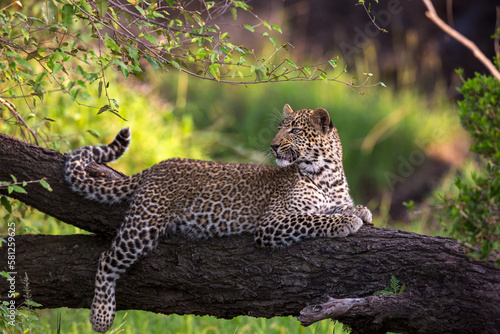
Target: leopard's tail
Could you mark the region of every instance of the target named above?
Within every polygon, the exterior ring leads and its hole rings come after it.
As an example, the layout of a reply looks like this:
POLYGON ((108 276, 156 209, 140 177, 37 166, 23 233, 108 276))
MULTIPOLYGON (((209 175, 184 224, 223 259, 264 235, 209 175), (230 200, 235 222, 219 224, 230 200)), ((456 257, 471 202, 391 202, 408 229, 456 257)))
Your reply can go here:
POLYGON ((72 190, 90 199, 105 203, 112 203, 124 201, 130 198, 138 187, 138 176, 126 176, 119 179, 113 179, 94 177, 88 174, 85 169, 91 162, 102 163, 112 162, 122 156, 127 149, 130 142, 131 132, 129 128, 123 128, 117 135, 112 143, 104 146, 87 146, 79 148, 69 155, 65 165, 65 179, 70 185, 72 190))

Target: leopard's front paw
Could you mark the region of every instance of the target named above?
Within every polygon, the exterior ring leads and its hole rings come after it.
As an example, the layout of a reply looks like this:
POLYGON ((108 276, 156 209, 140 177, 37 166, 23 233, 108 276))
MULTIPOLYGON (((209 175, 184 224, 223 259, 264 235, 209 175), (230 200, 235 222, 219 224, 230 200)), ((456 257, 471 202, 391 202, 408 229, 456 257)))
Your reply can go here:
POLYGON ((370 210, 364 206, 360 205, 357 205, 355 215, 362 219, 362 221, 366 224, 371 224, 372 220, 372 214, 370 210))

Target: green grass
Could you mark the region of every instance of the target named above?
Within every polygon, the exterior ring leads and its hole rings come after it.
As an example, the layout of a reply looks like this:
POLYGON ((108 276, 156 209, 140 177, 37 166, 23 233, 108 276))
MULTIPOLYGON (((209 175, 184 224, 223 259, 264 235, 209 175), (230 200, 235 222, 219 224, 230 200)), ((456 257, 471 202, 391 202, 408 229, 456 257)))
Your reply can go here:
MULTIPOLYGON (((218 319, 214 317, 187 315, 183 316, 177 315, 164 315, 141 311, 119 311, 116 315, 114 324, 109 333, 134 334, 138 333, 159 334, 253 334, 261 333, 266 334, 320 334, 324 333, 335 334, 348 333, 339 322, 325 320, 306 328, 301 326, 299 322, 293 317, 279 317, 271 319, 255 318, 242 316, 229 320, 218 319)), ((54 310, 44 310, 40 312, 41 333, 55 333, 58 327, 57 319, 59 312, 61 317, 60 333, 91 333, 91 326, 88 320, 89 311, 62 308, 54 310)))

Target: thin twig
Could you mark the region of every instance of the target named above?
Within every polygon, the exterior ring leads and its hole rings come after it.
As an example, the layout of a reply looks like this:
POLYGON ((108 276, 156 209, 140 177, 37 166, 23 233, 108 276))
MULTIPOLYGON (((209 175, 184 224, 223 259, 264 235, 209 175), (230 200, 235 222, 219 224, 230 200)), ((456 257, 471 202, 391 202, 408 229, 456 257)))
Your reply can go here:
POLYGON ((500 26, 500 6, 496 6, 496 20, 494 44, 495 53, 497 58, 497 65, 499 61, 500 63, 500 47, 499 40, 500 30, 499 32, 500 26))
POLYGON ((28 125, 15 109, 11 103, 7 101, 2 98, 0 98, 0 103, 7 107, 7 108, 16 119, 19 122, 23 124, 26 129, 30 132, 34 139, 37 146, 39 146, 39 144, 35 133, 28 125))
POLYGON ((385 29, 380 27, 375 21, 376 18, 371 16, 370 10, 366 7, 365 2, 366 1, 362 1, 361 4, 363 8, 364 8, 366 13, 376 28, 380 31, 385 33, 389 32, 385 29))
POLYGON ((23 7, 21 2, 20 1, 16 1, 12 3, 1 9, 0 10, 1 11, 3 11, 16 4, 21 7, 23 7))
POLYGON ((444 22, 437 14, 431 0, 422 0, 428 10, 426 13, 426 16, 435 23, 435 24, 449 35, 465 46, 471 50, 476 58, 478 58, 481 63, 486 66, 492 75, 498 80, 500 80, 500 73, 494 65, 484 54, 477 46, 476 44, 464 36, 444 22))
POLYGON ((12 182, 10 183, 6 181, 1 181, 6 183, 4 184, 0 184, 0 189, 4 189, 9 187, 10 186, 15 186, 13 185, 21 186, 25 186, 25 184, 38 183, 40 183, 41 180, 46 180, 47 178, 43 177, 45 178, 43 178, 36 180, 24 181, 16 182, 12 182))

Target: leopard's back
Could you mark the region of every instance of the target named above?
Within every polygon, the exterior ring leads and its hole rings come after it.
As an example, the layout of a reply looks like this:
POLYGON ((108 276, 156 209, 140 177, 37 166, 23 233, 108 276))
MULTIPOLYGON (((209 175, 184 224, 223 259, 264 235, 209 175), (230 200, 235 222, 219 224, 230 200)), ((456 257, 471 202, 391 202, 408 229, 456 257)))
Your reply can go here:
POLYGON ((176 158, 163 161, 144 171, 147 175, 143 176, 141 184, 132 198, 131 203, 141 203, 134 206, 132 211, 137 219, 142 219, 144 211, 155 212, 165 220, 171 220, 176 222, 174 229, 191 238, 207 238, 217 236, 224 236, 254 231, 258 220, 269 204, 269 199, 276 195, 281 185, 283 170, 277 167, 246 164, 223 163, 176 158))

